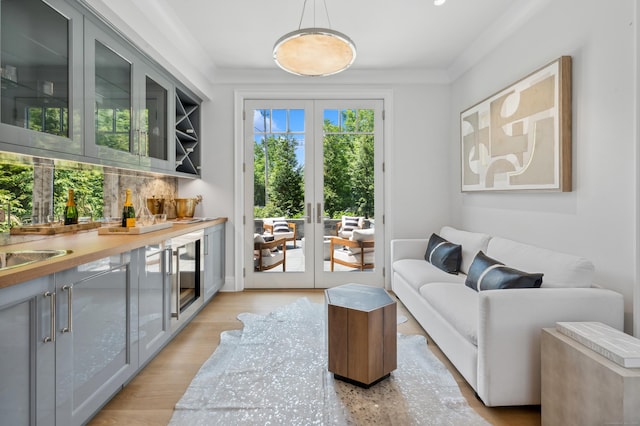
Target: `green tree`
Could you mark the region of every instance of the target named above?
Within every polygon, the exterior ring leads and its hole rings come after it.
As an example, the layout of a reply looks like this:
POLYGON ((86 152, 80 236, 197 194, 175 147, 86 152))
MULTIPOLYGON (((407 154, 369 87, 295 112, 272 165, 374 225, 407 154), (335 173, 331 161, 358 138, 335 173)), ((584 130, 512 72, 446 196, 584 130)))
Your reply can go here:
MULTIPOLYGON (((29 166, 4 163, 0 165, 0 209, 5 210, 10 203, 11 217, 11 221, 12 225, 22 225, 21 218, 27 216, 31 216, 32 206, 33 176, 33 167, 29 166)), ((6 217, 0 225, 0 231, 5 232, 9 230, 6 217)))
POLYGON ((374 110, 341 110, 341 126, 332 123, 326 119, 324 125, 324 195, 325 211, 331 218, 337 218, 346 213, 370 217, 374 216, 374 142, 373 138, 374 110))
POLYGON ((54 172, 54 214, 58 215, 62 214, 67 201, 69 189, 74 189, 75 195, 75 201, 78 207, 79 216, 83 216, 95 218, 103 216, 103 194, 104 176, 100 171, 92 170, 76 170, 72 169, 56 168, 54 172))
POLYGON ((297 142, 294 138, 286 137, 281 137, 277 138, 269 138, 273 148, 270 154, 269 185, 268 189, 269 201, 281 215, 288 217, 295 217, 300 215, 303 211, 304 198, 303 177, 303 171, 296 158, 295 153, 297 142))

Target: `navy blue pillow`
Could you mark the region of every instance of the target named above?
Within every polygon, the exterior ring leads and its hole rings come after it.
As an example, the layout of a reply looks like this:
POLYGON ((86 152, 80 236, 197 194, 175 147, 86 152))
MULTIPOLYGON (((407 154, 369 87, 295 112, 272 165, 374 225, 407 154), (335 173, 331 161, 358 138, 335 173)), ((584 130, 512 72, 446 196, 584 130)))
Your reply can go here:
POLYGON ((460 269, 462 255, 461 246, 450 242, 446 240, 434 233, 430 237, 424 259, 445 272, 457 275, 460 269))
POLYGON ((527 273, 506 266, 502 263, 485 255, 482 251, 479 251, 471 264, 465 283, 465 285, 477 291, 497 289, 530 288, 539 288, 542 283, 543 273, 527 273))

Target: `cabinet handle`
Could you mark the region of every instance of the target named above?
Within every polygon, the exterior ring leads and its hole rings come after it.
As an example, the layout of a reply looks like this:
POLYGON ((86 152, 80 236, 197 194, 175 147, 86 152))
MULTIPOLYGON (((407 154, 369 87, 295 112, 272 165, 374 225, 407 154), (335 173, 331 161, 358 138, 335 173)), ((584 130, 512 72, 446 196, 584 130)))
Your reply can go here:
POLYGON ((165 251, 165 257, 166 263, 168 266, 166 268, 166 275, 171 276, 173 272, 173 252, 172 248, 166 248, 165 251))
POLYGON ((176 268, 174 276, 175 280, 175 295, 176 311, 171 313, 171 316, 179 320, 180 318, 180 276, 179 259, 180 251, 178 247, 174 253, 176 260, 176 268))
POLYGON ((204 237, 204 255, 207 256, 208 256, 208 245, 209 247, 208 240, 208 234, 205 234, 204 237))
POLYGON ((317 217, 317 224, 323 223, 322 222, 322 212, 321 203, 318 202, 317 205, 317 213, 316 211, 317 217))
POLYGON ((67 291, 68 313, 67 311, 68 316, 67 321, 67 327, 61 329, 61 333, 71 333, 73 330, 73 317, 72 312, 73 290, 73 286, 69 285, 62 286, 62 291, 67 291))
POLYGON ((56 334, 55 324, 56 322, 56 303, 55 298, 56 294, 48 291, 44 293, 44 297, 50 297, 50 308, 51 312, 50 327, 50 335, 43 338, 43 343, 51 342, 55 342, 56 334))

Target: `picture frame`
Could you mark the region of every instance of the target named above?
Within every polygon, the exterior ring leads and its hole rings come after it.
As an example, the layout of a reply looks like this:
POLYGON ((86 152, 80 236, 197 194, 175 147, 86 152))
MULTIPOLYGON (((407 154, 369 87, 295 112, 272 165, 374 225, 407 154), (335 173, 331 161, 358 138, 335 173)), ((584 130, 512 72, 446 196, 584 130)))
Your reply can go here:
POLYGON ((571 56, 563 56, 460 113, 461 166, 461 192, 496 191, 545 191, 568 192, 572 191, 572 125, 571 56))

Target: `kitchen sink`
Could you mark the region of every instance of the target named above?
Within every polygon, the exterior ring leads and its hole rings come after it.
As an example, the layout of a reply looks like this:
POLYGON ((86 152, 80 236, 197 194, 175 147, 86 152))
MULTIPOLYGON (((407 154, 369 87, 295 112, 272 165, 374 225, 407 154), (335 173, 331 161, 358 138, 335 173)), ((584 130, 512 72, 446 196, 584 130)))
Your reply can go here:
POLYGON ((0 270, 12 268, 34 263, 41 261, 66 255, 72 252, 71 250, 16 250, 14 251, 0 251, 0 270))

